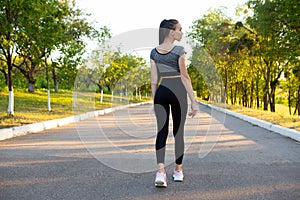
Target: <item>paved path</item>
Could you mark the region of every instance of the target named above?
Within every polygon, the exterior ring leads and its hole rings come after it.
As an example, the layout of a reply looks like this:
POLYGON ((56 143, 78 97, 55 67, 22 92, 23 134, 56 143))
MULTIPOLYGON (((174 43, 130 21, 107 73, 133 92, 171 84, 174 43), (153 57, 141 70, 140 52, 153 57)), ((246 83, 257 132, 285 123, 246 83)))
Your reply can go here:
POLYGON ((168 146, 166 159, 168 178, 168 189, 154 188, 155 164, 154 142, 155 138, 155 121, 150 104, 118 111, 107 115, 39 133, 16 138, 0 142, 0 200, 20 199, 33 200, 62 199, 78 200, 87 199, 91 200, 104 199, 179 199, 244 200, 254 199, 269 200, 300 200, 300 144, 292 140, 252 125, 201 106, 201 113, 194 119, 188 119, 186 126, 186 153, 184 159, 184 165, 185 179, 183 183, 176 183, 172 181, 171 176, 173 169, 173 139, 171 133, 168 142, 168 146))

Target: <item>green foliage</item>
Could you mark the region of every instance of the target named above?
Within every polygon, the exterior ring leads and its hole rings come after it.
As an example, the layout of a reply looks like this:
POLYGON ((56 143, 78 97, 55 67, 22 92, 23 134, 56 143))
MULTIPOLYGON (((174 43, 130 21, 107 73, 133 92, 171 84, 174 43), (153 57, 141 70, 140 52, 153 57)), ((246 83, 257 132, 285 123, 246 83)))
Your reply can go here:
POLYGON ((205 50, 205 49, 199 46, 195 46, 193 50, 191 59, 191 63, 188 69, 188 71, 190 75, 193 87, 193 89, 197 91, 197 96, 201 97, 204 99, 220 99, 222 82, 222 79, 218 71, 212 58, 205 50))
MULTIPOLYGON (((299 88, 299 80, 300 74, 298 69, 300 65, 299 45, 300 31, 300 2, 296 0, 274 0, 270 1, 254 0, 250 0, 247 4, 249 9, 240 7, 240 12, 244 10, 247 15, 247 19, 242 22, 235 22, 223 14, 221 9, 211 10, 199 19, 194 21, 191 31, 187 34, 198 44, 194 47, 191 61, 191 65, 196 67, 205 82, 201 85, 205 85, 209 93, 211 101, 231 102, 233 104, 239 104, 248 107, 261 107, 260 102, 263 101, 265 111, 269 104, 272 112, 274 112, 276 99, 285 102, 280 98, 276 98, 276 88, 278 88, 280 83, 284 86, 285 90, 289 95, 288 97, 290 106, 295 106, 300 101, 299 88), (283 73, 287 75, 288 79, 283 79, 283 73), (217 95, 222 98, 212 98, 217 95), (216 76, 218 73, 221 81, 216 76), (210 57, 210 63, 206 60, 210 57), (253 16, 248 14, 253 12, 253 16)), ((198 80, 193 82, 194 88, 197 88, 198 80)), ((196 73, 191 72, 196 80, 198 79, 196 73)))
POLYGON ((101 36, 99 31, 95 29, 93 25, 87 21, 86 16, 79 10, 75 6, 75 1, 68 0, 66 1, 54 0, 26 1, 13 0, 9 1, 1 1, 0 17, 1 21, 0 30, 5 30, 0 32, 1 50, 1 60, 7 63, 7 66, 10 72, 14 66, 24 75, 28 82, 29 91, 33 92, 37 76, 40 76, 43 68, 50 67, 44 64, 50 61, 56 64, 57 69, 65 69, 60 75, 69 82, 75 79, 74 74, 69 77, 65 77, 66 74, 71 74, 82 61, 82 56, 85 51, 86 44, 84 41, 85 38, 92 38, 103 39, 102 36, 108 34, 109 29, 100 29, 105 32, 101 36), (18 55, 19 62, 15 62, 15 55, 18 55))
MULTIPOLYGON (((150 93, 149 76, 149 71, 144 60, 135 56, 114 52, 104 43, 112 35, 107 27, 97 28, 97 25, 87 20, 88 15, 77 9, 74 1, 70 0, 65 1, 55 0, 27 1, 12 0, 8 1, 0 1, 0 91, 12 90, 12 86, 21 89, 27 87, 34 92, 34 85, 38 88, 54 88, 71 89, 75 86, 82 90, 111 92, 127 94, 129 92, 133 94, 150 93), (92 39, 100 45, 99 49, 94 51, 87 61, 83 59, 86 45, 85 39, 92 39)), ((300 115, 300 2, 296 0, 249 0, 246 7, 239 7, 240 12, 246 13, 247 19, 236 22, 224 14, 224 10, 220 9, 210 10, 200 18, 195 20, 188 35, 196 44, 193 48, 191 63, 188 69, 194 89, 200 97, 214 101, 242 105, 246 107, 261 107, 260 102, 264 102, 264 109, 271 109, 274 113, 276 101, 287 103, 290 107, 290 113, 294 113, 291 108, 297 108, 300 115), (283 89, 284 94, 276 92, 280 85, 283 89)))
POLYGON ((0 72, 0 92, 3 92, 5 88, 6 84, 4 74, 1 74, 0 72))
MULTIPOLYGON (((281 76, 283 72, 288 73, 293 70, 293 67, 298 66, 291 63, 299 63, 299 52, 300 22, 299 18, 300 8, 300 3, 296 0, 288 1, 290 0, 276 0, 272 1, 249 1, 248 6, 254 10, 254 16, 248 19, 249 24, 254 28, 260 36, 260 46, 259 53, 265 64, 264 72, 265 84, 265 89, 264 93, 265 104, 271 103, 271 111, 275 111, 275 90, 278 85, 281 76)), ((264 109, 267 109, 266 105, 264 109)))
POLYGON ((121 93, 128 97, 129 93, 133 94, 137 90, 140 92, 146 93, 149 92, 150 87, 147 87, 147 82, 149 79, 150 69, 146 67, 146 63, 144 59, 133 55, 127 54, 123 54, 118 51, 114 52, 108 47, 104 47, 94 51, 87 62, 79 68, 75 82, 75 86, 76 90, 104 91, 104 93, 111 93, 119 94, 121 93))
POLYGON ((199 69, 201 72, 210 92, 210 100, 217 101, 225 102, 225 96, 227 92, 228 82, 228 74, 230 58, 231 58, 230 53, 231 42, 234 28, 235 27, 233 23, 229 18, 224 15, 222 10, 211 10, 200 19, 195 21, 192 27, 192 31, 188 35, 196 41, 198 42, 198 46, 194 47, 193 53, 192 64, 195 66, 199 66, 199 69))
POLYGON ((118 52, 115 52, 110 60, 109 66, 106 69, 101 78, 104 82, 109 91, 113 91, 117 86, 122 88, 123 89, 130 86, 134 86, 138 82, 137 78, 143 80, 140 71, 145 64, 145 63, 144 59, 131 55, 128 54, 122 55, 118 52))

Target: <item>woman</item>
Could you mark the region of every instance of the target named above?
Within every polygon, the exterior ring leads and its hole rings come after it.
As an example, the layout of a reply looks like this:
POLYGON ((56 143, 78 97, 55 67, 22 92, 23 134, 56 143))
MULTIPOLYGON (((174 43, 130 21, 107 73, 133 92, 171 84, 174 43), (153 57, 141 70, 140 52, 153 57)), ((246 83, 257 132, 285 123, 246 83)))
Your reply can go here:
POLYGON ((170 109, 171 108, 173 123, 173 135, 175 138, 175 163, 176 163, 173 176, 174 181, 183 181, 182 163, 184 152, 184 128, 187 112, 187 93, 191 101, 191 112, 188 113, 189 116, 194 117, 198 110, 198 106, 193 91, 190 78, 187 72, 186 63, 185 51, 182 46, 174 45, 174 41, 180 41, 183 35, 180 23, 176 19, 164 20, 160 23, 159 35, 159 45, 151 51, 150 57, 151 69, 151 82, 152 94, 154 101, 154 107, 157 123, 157 135, 155 149, 156 147, 156 154, 158 169, 155 180, 155 187, 167 187, 167 179, 164 167, 165 149, 168 133, 170 109))

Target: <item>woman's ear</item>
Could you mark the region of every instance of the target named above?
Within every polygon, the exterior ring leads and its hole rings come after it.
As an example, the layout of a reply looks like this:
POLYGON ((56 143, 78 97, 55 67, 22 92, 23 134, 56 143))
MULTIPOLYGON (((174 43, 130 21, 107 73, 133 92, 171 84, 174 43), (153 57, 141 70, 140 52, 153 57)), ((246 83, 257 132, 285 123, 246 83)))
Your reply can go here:
POLYGON ((171 29, 169 34, 172 36, 174 36, 175 30, 171 29))

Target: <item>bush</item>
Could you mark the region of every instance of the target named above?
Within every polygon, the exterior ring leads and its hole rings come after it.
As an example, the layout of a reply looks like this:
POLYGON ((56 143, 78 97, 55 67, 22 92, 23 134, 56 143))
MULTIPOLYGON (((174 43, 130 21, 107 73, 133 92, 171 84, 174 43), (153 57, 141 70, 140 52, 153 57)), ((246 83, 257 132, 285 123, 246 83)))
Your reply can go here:
POLYGON ((4 74, 1 73, 0 76, 0 92, 7 91, 6 88, 7 90, 7 86, 6 86, 4 74))

